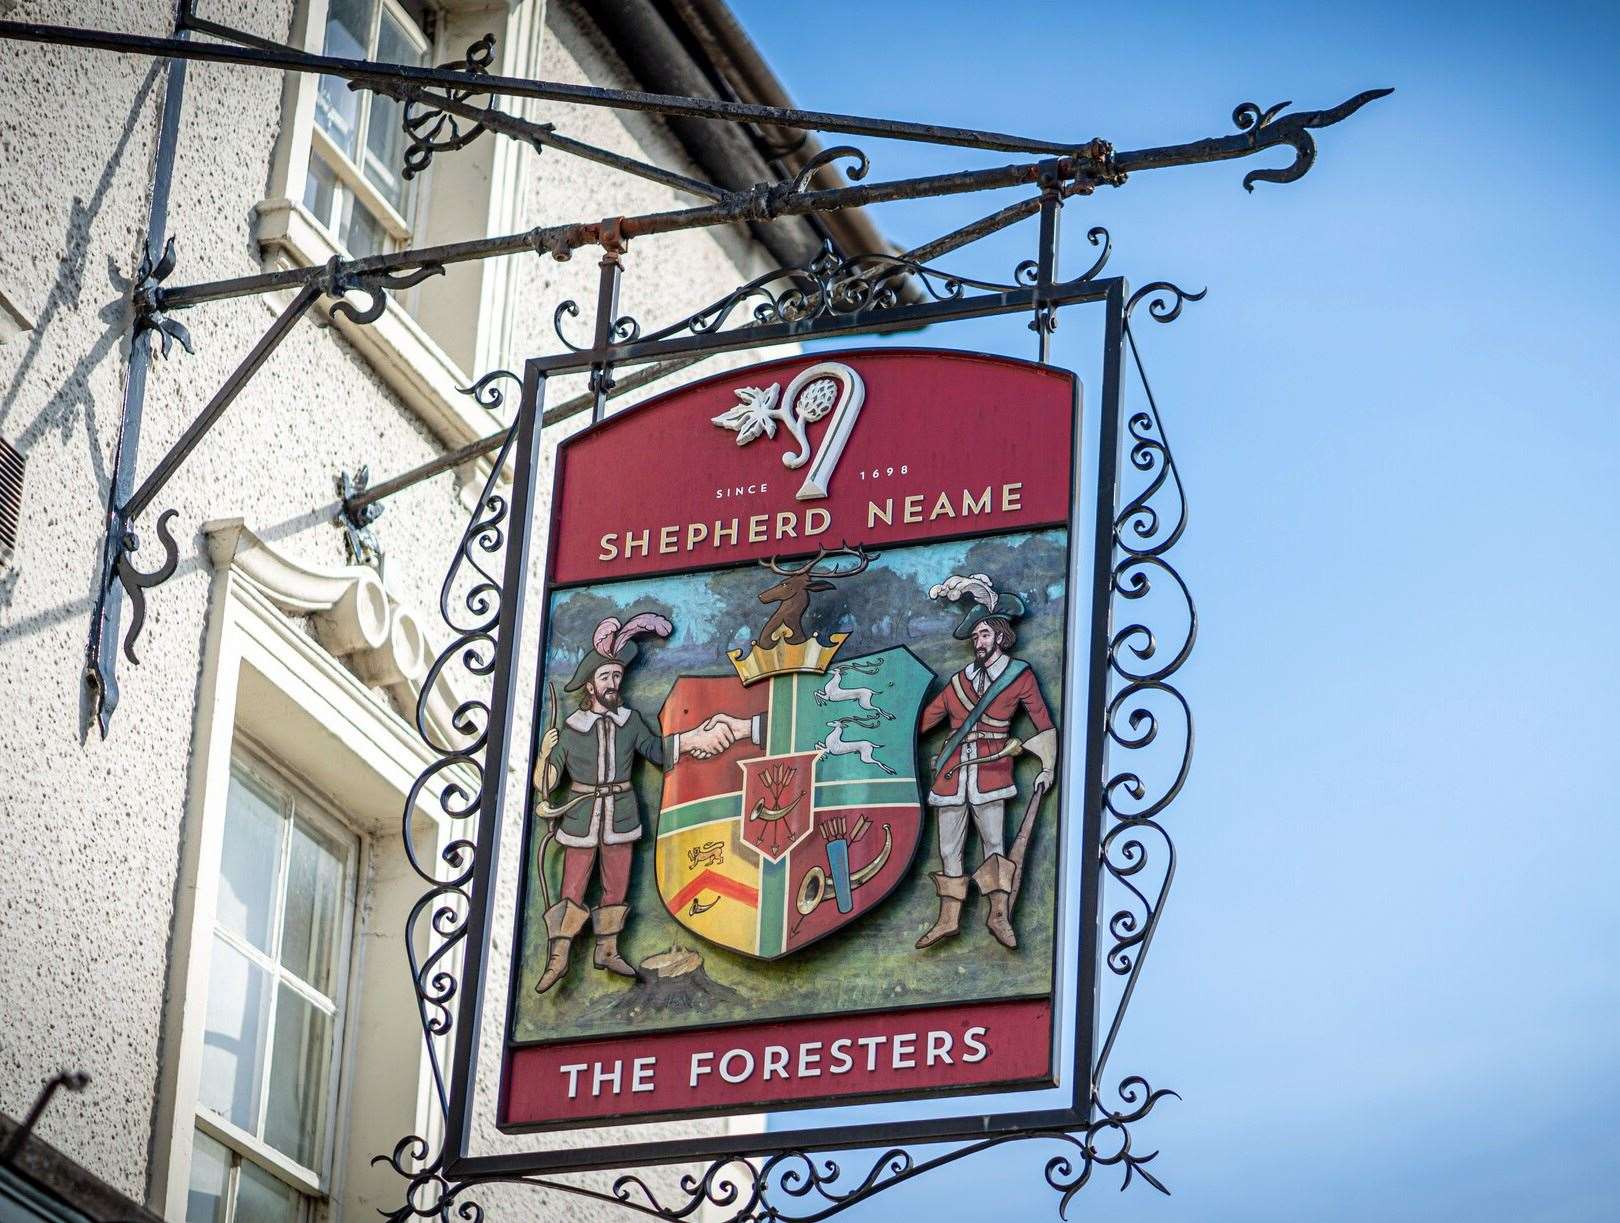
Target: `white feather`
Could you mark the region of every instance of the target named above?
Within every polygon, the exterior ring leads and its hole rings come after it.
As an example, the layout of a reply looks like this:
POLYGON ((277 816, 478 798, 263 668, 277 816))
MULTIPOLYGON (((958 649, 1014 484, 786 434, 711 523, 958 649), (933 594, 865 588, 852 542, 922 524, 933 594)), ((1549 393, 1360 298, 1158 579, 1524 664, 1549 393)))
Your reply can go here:
POLYGON ((989 576, 981 573, 968 575, 951 574, 944 582, 931 587, 929 594, 932 599, 946 598, 951 601, 959 601, 964 595, 985 606, 987 611, 994 611, 999 599, 989 576))

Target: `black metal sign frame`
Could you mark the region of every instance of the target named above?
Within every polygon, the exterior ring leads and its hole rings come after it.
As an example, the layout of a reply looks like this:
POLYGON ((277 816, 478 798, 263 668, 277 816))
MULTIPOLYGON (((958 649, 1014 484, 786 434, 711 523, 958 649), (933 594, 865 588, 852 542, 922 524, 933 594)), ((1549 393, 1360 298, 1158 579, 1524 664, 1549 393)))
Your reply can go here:
POLYGON ((474 43, 460 62, 429 68, 315 55, 198 16, 194 0, 176 0, 172 38, 0 20, 0 39, 167 60, 144 254, 132 279, 127 373, 85 669, 86 695, 105 737, 118 700, 117 653, 123 599, 132 605, 122 653, 133 664, 147 598, 178 566, 172 508, 155 521, 164 558, 149 572, 136 567, 136 522, 300 319, 318 309, 363 326, 383 316, 389 294, 440 274, 453 263, 527 252, 564 261, 587 246, 603 251, 592 343, 573 345, 562 324, 579 306, 559 304, 556 331, 565 352, 486 374, 465 390, 486 408, 503 407, 502 379, 522 383, 516 415, 485 438, 377 485, 342 475, 343 526, 360 554, 382 498, 479 456, 498 456, 441 589, 441 611, 455 637, 427 674, 423 697, 452 665, 487 689, 454 710, 457 743, 437 743, 421 708, 416 726, 439 757, 412 786, 402 826, 406 853, 425 890, 407 917, 406 944, 442 1123, 378 1156, 404 1178, 402 1202, 388 1217, 481 1220, 477 1186, 510 1181, 613 1203, 668 1221, 690 1219, 705 1205, 729 1211, 731 1220, 819 1220, 940 1166, 1000 1144, 1042 1137, 1065 1145, 1044 1168, 1062 1210, 1103 1166, 1166 1190, 1132 1147, 1132 1129, 1168 1093, 1130 1075, 1107 1103, 1100 1087, 1175 872, 1175 849, 1159 818, 1182 790, 1192 751, 1191 711, 1173 681, 1196 639, 1197 615, 1185 583, 1167 558, 1187 523, 1181 480, 1130 327, 1138 306, 1163 323, 1200 295, 1157 281, 1132 294, 1123 278, 1101 276, 1109 251, 1104 230, 1087 232, 1099 255, 1086 273, 1065 282, 1057 273, 1062 204, 1145 171, 1246 157, 1282 145, 1294 152, 1288 166, 1247 172, 1242 184, 1296 182, 1315 162, 1314 130, 1334 125, 1391 90, 1368 90, 1321 112, 1243 102, 1231 114, 1237 132, 1166 146, 1119 151, 1107 141, 1055 142, 996 131, 490 75, 492 36, 474 43), (470 1093, 497 858, 495 834, 511 749, 515 627, 521 613, 543 430, 585 409, 600 421, 610 398, 722 351, 907 329, 984 316, 1029 313, 1043 362, 1060 307, 1097 304, 1105 310, 1087 653, 1081 837, 1083 856, 1075 1050, 1067 1106, 1008 1114, 622 1146, 582 1159, 470 1154, 470 1093), (517 233, 190 285, 168 285, 179 259, 166 219, 190 60, 336 77, 402 102, 407 174, 490 133, 653 181, 701 201, 694 207, 565 223, 517 233), (906 253, 834 251, 757 278, 693 314, 648 334, 617 307, 626 243, 663 234, 1019 186, 1036 192, 906 253), (1026 161, 871 184, 860 149, 813 144, 775 180, 734 191, 574 139, 501 108, 512 97, 784 130, 886 138, 1013 153, 1026 161), (176 313, 223 299, 288 291, 283 311, 145 479, 136 484, 139 434, 153 347, 193 346, 176 313), (946 272, 930 261, 1025 219, 1039 216, 1037 252, 1001 284, 946 272), (680 1182, 681 1200, 666 1203, 632 1170, 604 1190, 555 1177, 556 1169, 709 1160, 680 1182), (414 842, 410 815, 431 795, 452 825, 475 818, 477 830, 425 855, 414 842), (548 377, 589 369, 589 393, 548 411, 542 393, 548 377), (881 1146, 868 1170, 848 1176, 819 1150, 881 1146), (1168 632, 1136 609, 1157 589, 1182 608, 1168 632), (919 1159, 895 1140, 962 1144, 919 1159), (1104 1029, 1101 984, 1110 976, 1120 988, 1104 1029), (1127 407, 1127 364, 1137 372, 1143 406, 1127 407), (1169 741, 1167 766, 1134 763, 1169 741))
MULTIPOLYGON (((1036 306, 1102 305, 1104 324, 1091 572, 1072 588, 1087 591, 1079 919, 1072 969, 1076 1014, 1065 1106, 894 1123, 848 1125, 509 1154, 471 1154, 473 1076, 496 899, 497 843, 508 776, 527 776, 530 760, 512 734, 519 693, 525 579, 535 515, 546 381, 560 374, 669 357, 692 350, 691 320, 644 342, 634 321, 614 319, 626 341, 527 361, 517 421, 501 457, 514 471, 509 490, 493 474, 457 558, 478 574, 448 620, 470 611, 434 671, 476 654, 476 673, 488 676, 489 697, 463 707, 479 734, 459 750, 447 748, 423 776, 412 801, 449 770, 475 773, 482 788, 452 795, 447 811, 477 815, 477 833, 459 846, 454 880, 437 879, 414 917, 439 938, 433 953, 414 965, 427 1033, 453 1037, 442 1149, 429 1167, 409 1167, 432 1144, 420 1135, 403 1142, 395 1166, 413 1181, 412 1201, 426 1193, 446 1209, 478 1184, 552 1176, 564 1172, 711 1160, 704 1174, 687 1181, 688 1201, 665 1206, 640 1177, 622 1178, 610 1195, 548 1178, 547 1187, 640 1204, 663 1217, 682 1218, 704 1202, 730 1207, 729 1186, 744 1183, 751 1202, 735 1217, 748 1218, 777 1198, 814 1194, 808 1217, 821 1217, 943 1162, 1007 1142, 1040 1137, 1070 1144, 1048 1164, 1048 1179, 1067 1201, 1098 1167, 1116 1165, 1163 1188, 1131 1146, 1130 1131, 1165 1095, 1134 1075, 1117 1084, 1118 1106, 1106 1105, 1101 1080, 1173 874, 1173 844, 1157 819, 1181 790, 1192 751, 1190 712, 1170 679, 1186 660, 1196 634, 1196 611, 1183 583, 1164 555, 1178 541, 1186 518, 1179 480, 1155 405, 1127 413, 1124 389, 1132 313, 1145 302, 1153 318, 1168 323, 1197 295, 1159 281, 1132 295, 1124 279, 1098 277, 1108 253, 1106 233, 1088 235, 1103 253, 1082 277, 1045 286, 990 285, 918 307, 883 307, 803 321, 768 322, 700 338, 707 351, 748 349, 853 332, 870 334, 989 315, 1034 312, 1036 306), (1178 760, 1157 792, 1149 795, 1141 770, 1109 760, 1109 752, 1145 749, 1158 738, 1164 711, 1152 706, 1158 696, 1180 709, 1178 760), (1147 596, 1156 578, 1184 597, 1185 622, 1170 629, 1171 649, 1149 625, 1117 623, 1120 602, 1147 596), (884 1151, 857 1189, 840 1186, 837 1165, 814 1159, 814 1152, 878 1146, 884 1151), (1125 980, 1106 1030, 1101 1026, 1101 964, 1125 980), (897 1143, 969 1142, 921 1163, 897 1143), (1104 885, 1112 878, 1127 890, 1106 922, 1109 944, 1103 949, 1104 885), (1126 452, 1144 487, 1124 498, 1120 466, 1126 452), (499 578, 478 554, 503 551, 499 578)), ((448 599, 458 580, 454 567, 444 590, 448 599)), ((797 1218, 778 1200, 769 1208, 797 1218)))

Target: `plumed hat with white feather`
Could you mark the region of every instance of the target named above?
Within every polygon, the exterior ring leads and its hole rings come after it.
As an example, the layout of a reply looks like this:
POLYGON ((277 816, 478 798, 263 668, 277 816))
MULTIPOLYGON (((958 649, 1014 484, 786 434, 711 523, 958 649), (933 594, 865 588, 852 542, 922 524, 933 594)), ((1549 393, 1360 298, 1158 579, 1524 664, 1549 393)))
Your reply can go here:
POLYGON ((953 602, 967 601, 967 607, 962 620, 953 632, 955 639, 970 638, 974 629, 984 619, 999 618, 1010 624, 1026 614, 1026 605, 1018 595, 1006 592, 998 592, 987 575, 981 573, 965 575, 954 574, 930 589, 929 594, 932 599, 946 599, 953 602))
POLYGON ((616 665, 628 667, 640 651, 635 638, 646 635, 668 638, 674 627, 669 619, 657 613, 643 612, 632 616, 628 621, 621 622, 617 617, 609 617, 601 621, 593 633, 592 647, 582 658, 564 691, 572 692, 581 689, 603 666, 616 665))

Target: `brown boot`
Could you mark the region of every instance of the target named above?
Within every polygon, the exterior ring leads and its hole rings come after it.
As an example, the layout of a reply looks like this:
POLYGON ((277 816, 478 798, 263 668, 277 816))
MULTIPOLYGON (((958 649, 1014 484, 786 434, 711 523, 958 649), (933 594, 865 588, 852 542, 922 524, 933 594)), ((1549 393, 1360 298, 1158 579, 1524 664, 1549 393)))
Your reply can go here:
POLYGON ((945 938, 958 934, 962 906, 967 896, 968 884, 966 877, 958 875, 954 876, 936 872, 931 874, 940 900, 939 916, 933 926, 918 939, 916 948, 924 949, 945 938))
POLYGON ((566 973, 572 940, 582 929, 589 914, 585 908, 565 898, 545 912, 544 917, 547 932, 550 937, 548 962, 545 971, 535 985, 535 992, 539 994, 547 991, 566 973))
POLYGON ((1010 894, 1016 869, 1013 861, 1001 855, 988 856, 973 876, 973 880, 989 898, 989 913, 987 917, 987 928, 995 939, 1008 948, 1017 948, 1017 938, 1010 919, 1010 894))
POLYGON ((628 905, 601 906, 593 911, 592 916, 596 939, 593 961, 595 967, 623 976, 633 978, 637 976, 635 969, 620 955, 617 944, 618 936, 622 930, 628 913, 628 905))

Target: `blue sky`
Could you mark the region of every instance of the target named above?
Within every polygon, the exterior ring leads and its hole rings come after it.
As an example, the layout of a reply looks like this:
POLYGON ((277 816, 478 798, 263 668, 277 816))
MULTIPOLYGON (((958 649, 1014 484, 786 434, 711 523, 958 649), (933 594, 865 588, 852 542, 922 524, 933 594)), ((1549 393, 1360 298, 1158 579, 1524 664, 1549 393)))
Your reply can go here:
MULTIPOLYGON (((1079 271, 1088 224, 1113 231, 1113 272, 1211 290, 1173 326, 1138 328, 1192 500, 1192 523, 1177 553, 1202 618, 1199 648, 1181 677, 1199 721, 1192 781, 1169 817, 1181 856, 1176 886, 1113 1065, 1179 1091, 1138 1132, 1172 1198, 1103 1170, 1069 1217, 1127 1220, 1606 1220, 1620 1217, 1620 991, 1616 802, 1616 386, 1620 379, 1616 164, 1620 13, 1610 6, 1307 5, 783 4, 734 0, 741 17, 802 104, 1139 147, 1225 133, 1238 101, 1325 108, 1369 86, 1399 91, 1319 138, 1318 166, 1299 184, 1240 189, 1247 162, 1150 173, 1067 208, 1068 270, 1079 271)), ((845 1217, 1050 1218, 1058 1201, 1040 1177, 1049 1144, 979 1156, 886 1195, 845 1217)), ((899 243, 920 243, 1013 198, 982 196, 890 206, 876 216, 899 243)), ((1006 158, 863 142, 878 180, 1006 158)), ((936 330, 924 343, 1033 355, 1022 319, 936 330)), ((1029 224, 940 265, 1001 279, 1033 249, 1029 224)), ((1097 338, 1088 322, 1064 318, 1054 358, 1087 374, 1097 338)))

